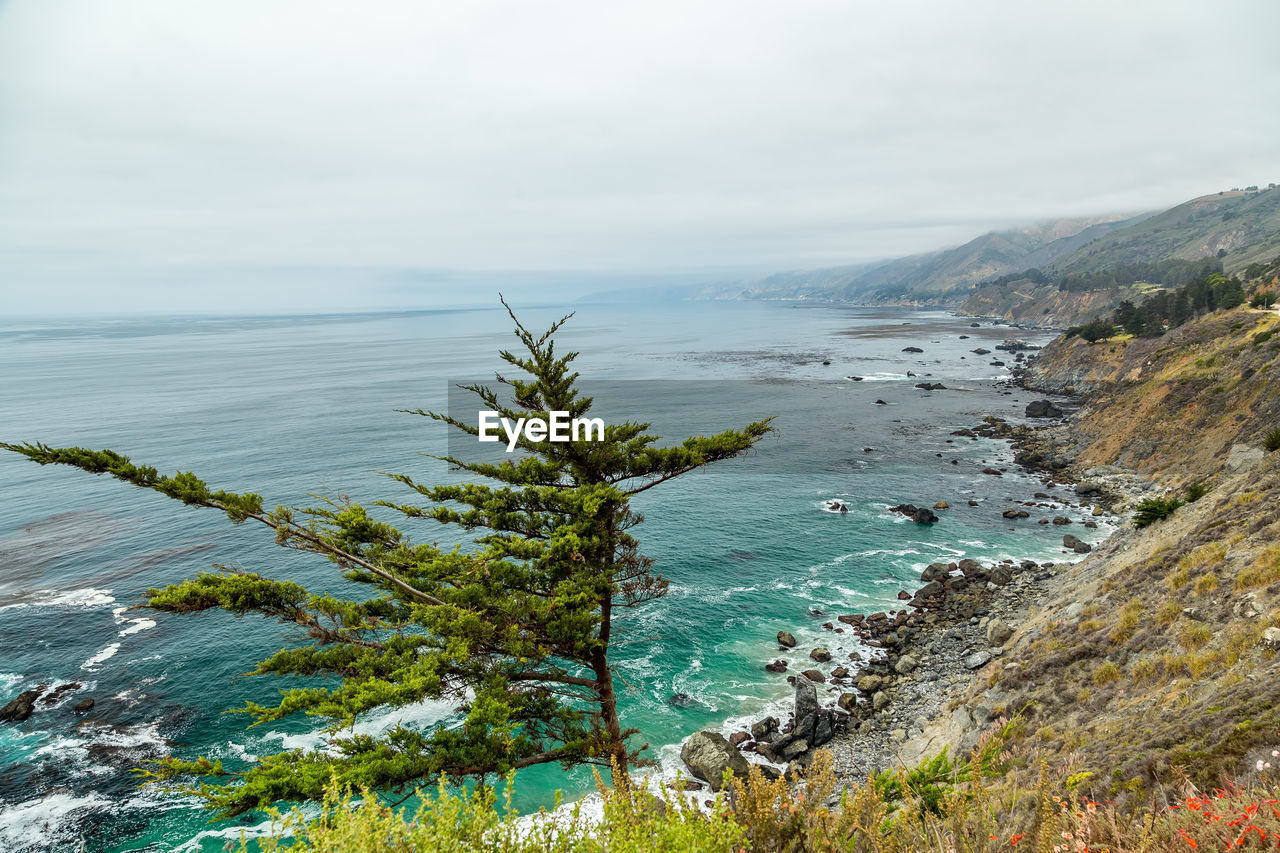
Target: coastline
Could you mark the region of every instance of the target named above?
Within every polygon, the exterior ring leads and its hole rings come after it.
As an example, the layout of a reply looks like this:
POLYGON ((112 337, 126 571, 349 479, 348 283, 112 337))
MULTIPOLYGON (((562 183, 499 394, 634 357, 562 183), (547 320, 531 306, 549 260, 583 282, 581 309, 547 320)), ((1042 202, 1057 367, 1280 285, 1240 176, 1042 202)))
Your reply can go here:
MULTIPOLYGON (((989 415, 977 426, 959 425, 950 435, 1003 440, 1020 472, 1041 482, 1045 488, 1068 487, 1069 494, 1035 493, 1035 499, 1005 510, 1006 518, 1025 524, 1051 524, 1064 533, 1064 556, 1056 560, 1008 559, 983 563, 966 555, 948 563, 935 562, 924 568, 918 588, 899 592, 902 609, 837 615, 822 626, 832 634, 852 634, 858 647, 844 660, 833 658, 825 647, 784 642, 780 631, 776 659, 765 668, 782 674, 796 691, 788 713, 754 720, 726 720, 720 731, 727 739, 722 746, 744 755, 770 775, 780 770, 789 777, 801 776, 817 751, 825 748, 833 754, 835 774, 846 784, 861 783, 877 772, 909 767, 950 747, 955 755, 965 753, 1004 715, 992 712, 993 704, 966 703, 996 667, 1018 629, 1052 592, 1055 582, 1095 547, 1104 546, 1119 529, 1115 511, 1150 489, 1147 481, 1122 469, 1075 471, 1063 436, 1080 397, 1054 389, 1069 410, 1043 424, 1014 423, 989 415), (824 691, 818 705, 835 722, 830 737, 814 736, 814 721, 804 719, 814 687, 824 691), (1073 534, 1100 527, 1101 520, 1111 531, 1091 544, 1073 534)), ((1021 390, 1042 391, 1026 381, 1026 361, 1019 359, 1006 383, 1021 390)), ((683 768, 703 777, 693 766, 686 760, 683 768)), ((701 790, 699 783, 689 782, 684 790, 701 790)), ((938 507, 944 519, 950 507, 938 507)))

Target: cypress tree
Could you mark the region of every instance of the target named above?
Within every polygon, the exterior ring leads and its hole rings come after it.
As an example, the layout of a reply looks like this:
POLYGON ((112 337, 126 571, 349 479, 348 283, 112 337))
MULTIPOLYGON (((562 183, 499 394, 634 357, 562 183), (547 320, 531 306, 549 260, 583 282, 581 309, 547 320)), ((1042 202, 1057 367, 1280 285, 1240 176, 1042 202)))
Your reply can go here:
MULTIPOLYGON (((188 471, 166 476, 113 451, 0 443, 40 464, 61 464, 119 479, 189 504, 220 510, 234 523, 256 522, 274 531, 276 544, 329 559, 359 594, 341 597, 309 591, 297 583, 226 567, 162 589, 147 590, 149 607, 179 614, 221 609, 237 617, 257 613, 301 628, 307 639, 259 661, 253 675, 329 676, 318 686, 282 690, 277 704, 244 706, 256 724, 307 713, 328 720, 329 750, 287 750, 263 757, 245 772, 229 772, 218 761, 166 759, 145 775, 158 780, 203 777, 194 789, 222 816, 233 816, 277 802, 321 799, 330 780, 389 793, 411 790, 440 776, 484 778, 543 763, 612 765, 624 781, 630 768, 648 761, 620 718, 610 655, 619 613, 665 595, 667 585, 630 531, 643 519, 629 507, 632 496, 691 471, 747 452, 772 430, 770 420, 661 448, 645 423, 606 424, 603 441, 538 442, 519 437, 520 455, 495 464, 439 457, 474 476, 473 482, 424 486, 405 473, 388 475, 419 502, 377 501, 372 505, 410 521, 427 520, 457 527, 473 541, 469 548, 444 548, 418 541, 349 498, 336 498, 319 507, 265 509, 260 494, 217 491, 188 471), (425 732, 399 726, 378 736, 346 732, 362 714, 428 700, 456 700, 461 719, 425 732)), ((522 377, 497 379, 505 394, 484 385, 467 386, 485 407, 513 420, 563 411, 582 418, 593 404, 576 389, 573 352, 557 356, 552 336, 572 314, 538 336, 524 327, 507 306, 521 347, 498 355, 522 377)), ((412 411, 475 435, 478 428, 445 413, 412 411)))

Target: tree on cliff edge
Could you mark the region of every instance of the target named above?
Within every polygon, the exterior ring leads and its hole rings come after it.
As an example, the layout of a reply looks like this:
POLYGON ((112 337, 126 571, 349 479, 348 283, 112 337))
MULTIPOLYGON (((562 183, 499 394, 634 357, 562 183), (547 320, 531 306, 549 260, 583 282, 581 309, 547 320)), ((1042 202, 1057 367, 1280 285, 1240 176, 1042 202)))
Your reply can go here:
MULTIPOLYGON (((520 455, 493 465, 438 457, 486 482, 423 486, 404 474, 389 475, 428 504, 375 502, 410 520, 429 519, 459 528, 473 538, 474 547, 448 550, 415 541, 346 497, 312 508, 264 508, 260 494, 215 491, 189 471, 166 476, 110 450, 0 444, 41 464, 63 464, 111 476, 189 504, 222 510, 236 525, 252 520, 272 529, 278 545, 326 557, 362 593, 340 598, 311 592, 296 583, 227 568, 149 593, 149 607, 181 614, 221 608, 238 617, 255 612, 301 628, 302 641, 259 662, 253 674, 327 676, 329 686, 282 690, 274 707, 248 703, 244 709, 258 724, 305 713, 330 720, 327 751, 287 751, 264 757, 244 773, 229 773, 216 761, 166 759, 153 774, 157 778, 205 777, 197 789, 221 815, 236 815, 278 801, 320 799, 329 779, 386 792, 410 790, 442 774, 479 778, 542 763, 615 765, 622 771, 645 761, 620 719, 609 654, 617 612, 663 596, 668 587, 629 531, 643 519, 628 508, 631 496, 703 466, 745 453, 772 430, 769 419, 709 437, 692 437, 675 447, 657 447, 644 422, 606 425, 603 441, 533 442, 521 434, 520 455), (358 715, 430 699, 458 701, 460 721, 425 732, 399 726, 376 737, 350 731, 358 715)), ((584 417, 593 401, 578 394, 570 367, 577 353, 555 356, 552 336, 570 317, 563 317, 541 336, 527 330, 509 309, 522 350, 499 355, 528 378, 498 378, 507 395, 482 385, 468 386, 484 406, 510 418, 548 417, 551 410, 584 417)), ((476 428, 447 414, 414 411, 475 435, 476 428)))

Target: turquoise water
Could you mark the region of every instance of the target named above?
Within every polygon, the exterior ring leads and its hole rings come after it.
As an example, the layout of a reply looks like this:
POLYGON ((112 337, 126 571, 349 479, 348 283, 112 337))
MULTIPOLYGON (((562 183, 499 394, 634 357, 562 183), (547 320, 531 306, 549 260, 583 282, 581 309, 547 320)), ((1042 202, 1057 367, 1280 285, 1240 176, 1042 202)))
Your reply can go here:
MULTIPOLYGON (((779 629, 833 641, 819 625, 839 612, 882 610, 932 561, 959 557, 1061 559, 1060 533, 999 517, 1007 499, 1025 499, 1041 485, 1012 471, 1000 480, 979 474, 985 465, 1009 458, 1001 442, 949 439, 949 431, 991 413, 1015 418, 1027 400, 999 384, 1005 371, 969 351, 1010 337, 1010 331, 934 313, 776 304, 709 303, 646 307, 580 306, 559 340, 581 353, 580 372, 619 391, 599 404, 610 419, 652 416, 661 435, 673 439, 774 415, 779 429, 753 457, 695 473, 640 496, 640 540, 672 583, 670 595, 636 612, 615 655, 625 692, 625 722, 641 729, 662 772, 674 772, 681 737, 776 708, 790 691, 782 677, 763 672, 779 629), (951 502, 939 525, 920 527, 884 510, 889 504, 951 502), (952 390, 927 393, 913 387, 928 374, 952 390), (825 512, 822 502, 835 496, 849 503, 847 515, 825 512), (667 702, 677 692, 696 699, 690 708, 667 702), (991 498, 977 509, 965 506, 969 497, 991 498)), ((340 593, 331 564, 277 548, 265 532, 82 472, 40 467, 6 453, 0 469, 0 702, 40 683, 82 685, 22 723, 0 724, 0 838, 6 850, 59 849, 86 837, 88 850, 216 850, 242 830, 257 831, 263 817, 211 824, 196 803, 178 794, 137 786, 128 770, 157 754, 211 755, 233 766, 282 747, 321 746, 319 726, 304 720, 246 730, 244 717, 219 713, 249 700, 272 701, 277 683, 241 676, 255 661, 297 638, 276 623, 212 613, 184 617, 133 609, 146 591, 223 562, 340 593), (87 696, 97 705, 82 719, 69 706, 87 696)), ((500 367, 495 351, 515 344, 504 312, 486 310, 308 317, 8 321, 0 325, 0 439, 112 448, 163 470, 193 470, 216 487, 261 492, 268 503, 306 504, 312 494, 343 492, 362 502, 397 494, 378 470, 405 471, 426 482, 452 476, 420 453, 444 450, 443 428, 395 408, 444 408, 449 380, 489 376, 500 367)), ((516 803, 525 810, 549 803, 558 788, 575 797, 591 788, 588 774, 541 768, 521 774, 516 803)), ((452 708, 429 703, 361 720, 365 730, 446 721, 452 708)), ((529 325, 542 325, 564 311, 539 309, 522 312, 529 325)))

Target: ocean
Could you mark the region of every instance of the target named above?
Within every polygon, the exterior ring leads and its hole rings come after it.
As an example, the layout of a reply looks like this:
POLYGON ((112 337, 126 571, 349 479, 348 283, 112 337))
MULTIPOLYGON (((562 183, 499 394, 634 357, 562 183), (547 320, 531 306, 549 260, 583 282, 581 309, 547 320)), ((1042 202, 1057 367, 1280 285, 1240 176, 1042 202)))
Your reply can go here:
MULTIPOLYGON (((792 689, 762 666, 778 656, 775 632, 790 629, 804 644, 820 637, 838 658, 859 653, 850 634, 834 635, 820 626, 839 614, 893 608, 929 562, 961 558, 1064 560, 1059 527, 1002 519, 1001 509, 1046 487, 1015 469, 1004 442, 950 436, 990 413, 1018 421, 1030 396, 1007 385, 1007 353, 975 354, 1013 336, 1043 344, 1049 336, 937 312, 773 302, 533 307, 519 313, 535 329, 575 310, 556 342, 581 353, 577 365, 607 419, 651 419, 665 442, 774 416, 777 430, 749 457, 700 470, 637 497, 642 548, 671 583, 671 594, 632 613, 616 652, 625 725, 639 727, 662 776, 675 774, 681 738, 702 728, 732 728, 786 706, 792 689), (942 499, 950 503, 935 526, 918 525, 885 508, 904 501, 929 506, 942 499), (847 514, 827 510, 831 498, 845 502, 847 514), (980 473, 989 466, 1009 468, 1002 478, 980 473), (921 381, 943 383, 947 390, 921 391, 921 381)), ((248 701, 271 702, 282 684, 243 673, 298 636, 275 622, 216 613, 182 616, 139 609, 147 588, 176 582, 220 562, 340 594, 344 584, 327 561, 277 548, 268 531, 80 471, 38 466, 7 452, 0 465, 0 705, 34 686, 75 684, 23 722, 0 723, 0 844, 7 850, 99 850, 220 850, 228 840, 265 831, 263 815, 213 824, 194 798, 136 782, 132 769, 161 754, 215 757, 232 769, 271 751, 324 744, 316 719, 247 728, 244 716, 223 713, 248 701), (96 701, 86 715, 70 710, 85 697, 96 701)), ((495 309, 265 317, 152 317, 0 321, 0 440, 113 449, 163 471, 192 470, 216 488, 262 493, 267 504, 312 505, 315 495, 346 494, 361 502, 408 496, 381 471, 409 472, 421 483, 457 477, 429 455, 455 448, 442 426, 396 409, 445 409, 452 381, 490 378, 504 367, 496 352, 517 345, 506 312, 495 309)), ((590 774, 551 767, 526 770, 517 779, 516 806, 529 811, 592 790, 590 774)), ((358 723, 363 731, 446 723, 454 709, 441 702, 379 712, 358 723)), ((430 528, 403 527, 435 540, 449 533, 434 522, 430 528)))

